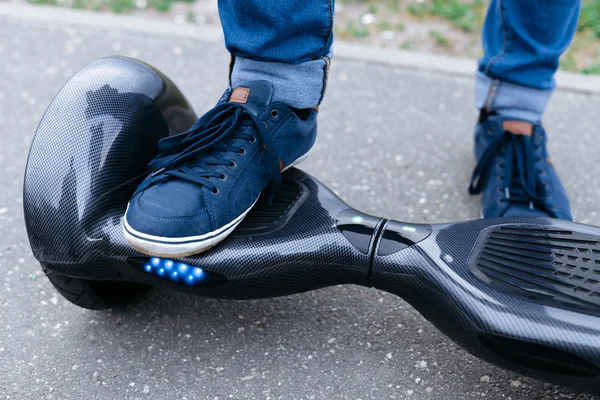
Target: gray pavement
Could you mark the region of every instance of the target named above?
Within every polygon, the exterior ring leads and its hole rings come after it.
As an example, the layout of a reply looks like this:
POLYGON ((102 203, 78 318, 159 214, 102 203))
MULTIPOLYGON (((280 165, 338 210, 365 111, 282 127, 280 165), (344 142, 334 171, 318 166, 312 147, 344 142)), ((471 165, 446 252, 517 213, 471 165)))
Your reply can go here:
MULTIPOLYGON (((226 85, 227 56, 220 43, 67 23, 31 22, 0 15, 0 399, 516 399, 589 399, 593 398, 498 369, 471 356, 441 334, 401 299, 381 292, 352 286, 338 287, 282 298, 242 302, 212 300, 156 290, 126 309, 94 312, 77 308, 58 296, 44 276, 30 251, 22 218, 22 176, 30 141, 44 109, 69 76, 94 59, 111 54, 133 55, 158 67, 177 83, 200 114, 214 103, 226 85)), ((470 79, 338 59, 332 66, 328 92, 320 113, 320 141, 312 157, 300 166, 334 189, 350 204, 366 212, 416 222, 441 222, 478 218, 479 200, 466 195, 466 187, 474 162, 471 150, 471 130, 477 113, 472 108, 472 83, 470 79)), ((551 136, 550 151, 571 197, 577 221, 600 225, 597 203, 599 194, 597 129, 600 125, 600 97, 557 91, 550 104, 546 124, 551 136)))

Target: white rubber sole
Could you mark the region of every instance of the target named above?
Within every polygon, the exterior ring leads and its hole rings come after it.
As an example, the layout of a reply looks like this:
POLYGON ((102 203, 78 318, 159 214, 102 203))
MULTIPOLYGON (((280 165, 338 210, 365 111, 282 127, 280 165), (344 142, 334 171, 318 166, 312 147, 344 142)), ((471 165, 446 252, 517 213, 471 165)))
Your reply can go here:
MULTIPOLYGON (((122 228, 126 240, 131 247, 145 254, 160 257, 185 257, 203 252, 213 247, 222 241, 237 227, 252 208, 258 199, 251 206, 235 219, 224 226, 214 231, 202 235, 177 238, 162 237, 146 234, 135 230, 128 224, 124 215, 123 219, 122 228)), ((311 149, 288 166, 284 168, 282 172, 296 165, 305 160, 316 145, 316 140, 311 149)), ((125 214, 126 215, 129 208, 129 203, 125 214)))
POLYGON ((226 225, 216 230, 203 235, 177 238, 173 238, 163 237, 145 234, 134 229, 128 224, 126 218, 123 216, 123 232, 126 240, 131 247, 145 254, 160 257, 182 257, 200 253, 209 249, 225 239, 239 224, 251 209, 255 205, 253 204, 238 217, 226 225))

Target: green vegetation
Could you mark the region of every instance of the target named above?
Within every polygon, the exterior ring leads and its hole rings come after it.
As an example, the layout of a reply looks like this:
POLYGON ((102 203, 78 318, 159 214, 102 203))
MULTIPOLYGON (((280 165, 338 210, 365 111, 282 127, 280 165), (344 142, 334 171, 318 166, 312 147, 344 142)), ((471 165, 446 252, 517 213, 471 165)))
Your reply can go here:
POLYGON ((335 26, 335 32, 336 36, 341 38, 348 39, 357 39, 366 37, 369 35, 369 31, 368 27, 362 24, 356 20, 348 20, 343 27, 340 27, 339 24, 335 26))
MULTIPOLYGON (((115 13, 124 13, 136 8, 136 4, 135 0, 26 0, 31 3, 38 4, 48 4, 68 7, 78 9, 88 9, 98 11, 111 11, 115 13)), ((152 8, 162 12, 169 11, 174 3, 177 1, 186 2, 192 2, 195 0, 141 0, 139 4, 144 4, 143 8, 152 8)))
POLYGON ((392 29, 392 25, 387 21, 380 21, 377 26, 380 31, 387 31, 392 29))
POLYGON ((593 31, 597 39, 600 39, 600 0, 583 0, 582 5, 579 24, 578 29, 579 32, 584 32, 588 30, 593 31))
POLYGON ((449 47, 450 43, 449 39, 442 33, 434 30, 433 30, 429 32, 429 36, 434 40, 437 45, 444 47, 449 47))
MULTIPOLYGON (((335 34, 340 39, 353 40, 385 46, 392 45, 404 49, 418 50, 423 48, 438 52, 475 57, 480 50, 479 36, 489 0, 337 0, 339 10, 336 14, 335 34), (430 24, 420 29, 421 38, 414 38, 415 25, 420 23, 430 24), (360 20, 366 14, 371 14, 367 20, 360 20)), ((588 74, 600 74, 600 0, 582 0, 581 13, 576 38, 561 60, 561 69, 582 72, 588 74)), ((175 3, 192 3, 196 0, 26 0, 31 3, 40 4, 50 4, 66 7, 123 13, 131 12, 136 9, 153 9, 162 12, 169 12, 175 3)), ((182 8, 186 23, 197 23, 191 4, 182 8)))
POLYGON ((423 2, 411 2, 408 7, 408 12, 412 15, 422 20, 424 19, 427 14, 427 5, 423 2))
MULTIPOLYGON (((397 32, 403 32, 408 25, 424 22, 446 21, 460 33, 468 35, 473 39, 461 45, 448 38, 448 34, 437 29, 430 29, 428 34, 430 41, 442 51, 452 54, 463 55, 465 47, 479 47, 479 36, 489 0, 337 0, 338 3, 353 9, 362 6, 363 13, 370 12, 376 14, 378 22, 375 26, 369 28, 369 35, 363 38, 375 37, 381 31, 393 30, 397 32)), ((570 71, 575 71, 590 74, 600 74, 600 0, 582 0, 580 19, 576 36, 571 46, 561 60, 561 68, 570 71)), ((397 46, 402 49, 415 48, 411 38, 400 37, 397 46)), ((341 35, 346 38, 351 35, 341 35)))
POLYGON ((389 0, 337 0, 343 3, 349 4, 354 3, 369 3, 367 11, 374 14, 377 9, 376 4, 386 12, 407 13, 420 20, 424 20, 427 17, 438 17, 450 21, 452 25, 466 32, 478 32, 485 14, 487 6, 487 1, 481 0, 408 0, 407 6, 403 8, 400 0, 394 0, 390 2, 389 0))
POLYGON ((466 32, 477 32, 481 26, 487 6, 483 0, 472 0, 468 2, 457 0, 432 0, 431 3, 424 3, 429 5, 429 13, 434 16, 440 17, 448 20, 456 27, 461 29, 466 32))
POLYGON ((600 75, 600 63, 596 63, 589 67, 584 68, 582 71, 585 74, 589 74, 600 75))
POLYGON ((191 24, 195 24, 196 22, 196 17, 193 11, 191 10, 189 10, 186 14, 186 21, 191 24))

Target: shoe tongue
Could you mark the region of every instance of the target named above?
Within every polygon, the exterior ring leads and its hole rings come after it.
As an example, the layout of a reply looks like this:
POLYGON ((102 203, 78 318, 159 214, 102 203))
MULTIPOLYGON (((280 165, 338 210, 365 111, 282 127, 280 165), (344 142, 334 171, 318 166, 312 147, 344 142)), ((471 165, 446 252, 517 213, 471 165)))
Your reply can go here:
POLYGON ((242 86, 231 89, 229 97, 227 101, 231 103, 238 103, 243 105, 247 109, 255 115, 258 115, 270 104, 273 93, 273 85, 267 81, 251 81, 242 86))

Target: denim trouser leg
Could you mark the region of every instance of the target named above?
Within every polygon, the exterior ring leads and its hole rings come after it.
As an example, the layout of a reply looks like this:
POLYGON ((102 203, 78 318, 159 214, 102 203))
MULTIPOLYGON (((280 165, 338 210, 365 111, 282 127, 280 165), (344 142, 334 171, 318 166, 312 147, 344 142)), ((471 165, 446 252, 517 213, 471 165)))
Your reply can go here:
POLYGON ((318 105, 322 99, 325 89, 333 39, 333 0, 218 0, 219 12, 225 36, 226 47, 232 55, 232 67, 230 73, 230 84, 234 87, 253 80, 267 80, 275 85, 274 99, 296 108, 310 108, 318 105))
POLYGON ((479 61, 475 93, 476 107, 495 111, 506 117, 535 123, 541 120, 544 110, 555 85, 553 76, 559 65, 559 58, 569 45, 575 33, 579 14, 581 0, 492 0, 489 7, 482 34, 484 55, 479 61))

